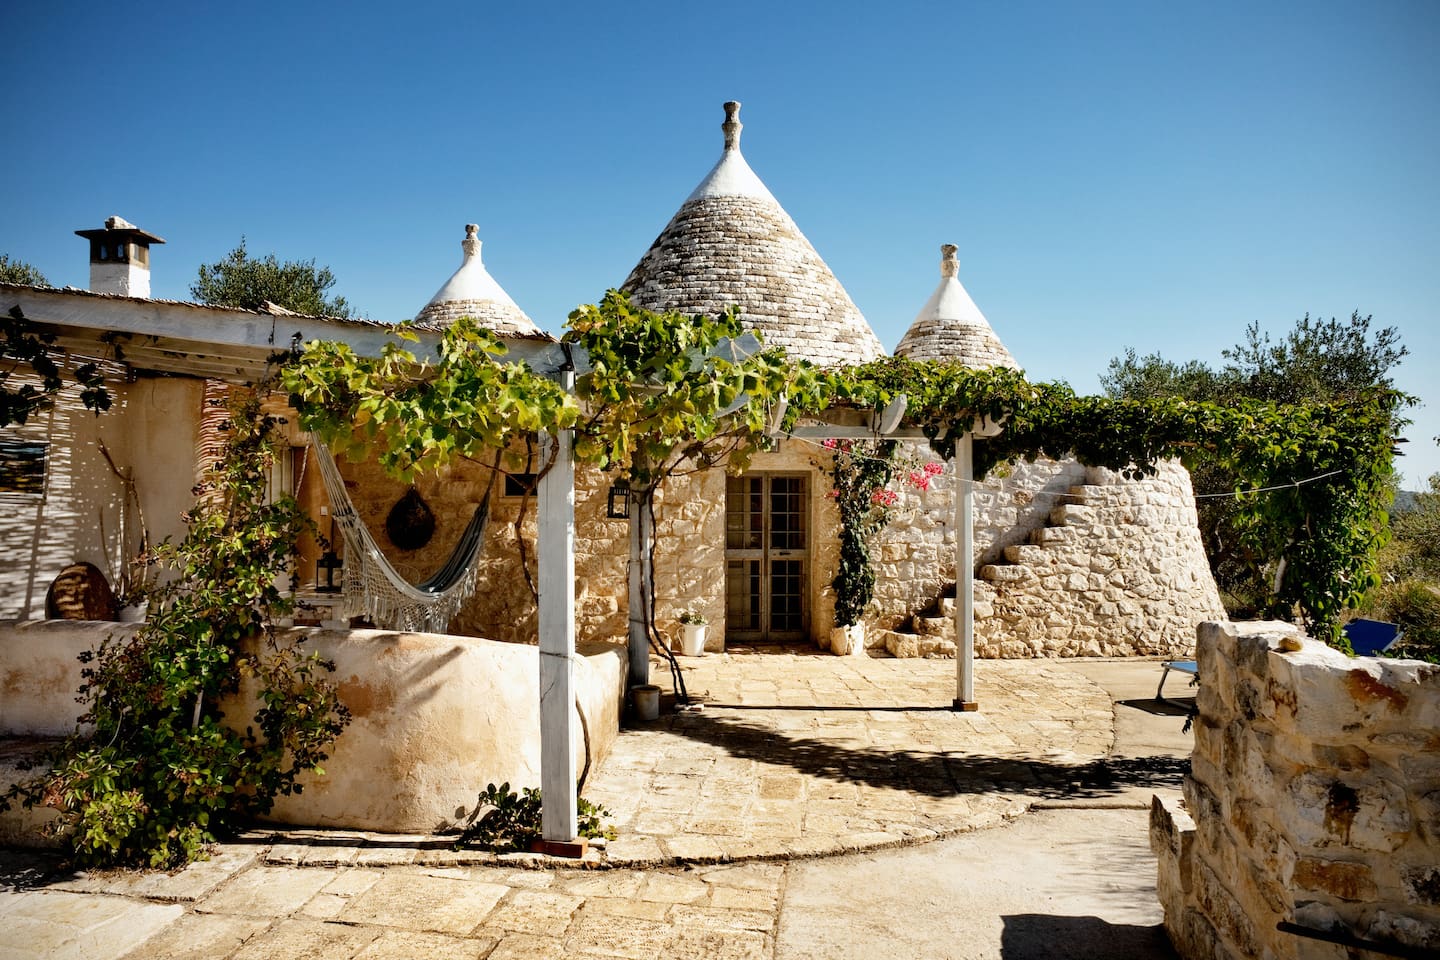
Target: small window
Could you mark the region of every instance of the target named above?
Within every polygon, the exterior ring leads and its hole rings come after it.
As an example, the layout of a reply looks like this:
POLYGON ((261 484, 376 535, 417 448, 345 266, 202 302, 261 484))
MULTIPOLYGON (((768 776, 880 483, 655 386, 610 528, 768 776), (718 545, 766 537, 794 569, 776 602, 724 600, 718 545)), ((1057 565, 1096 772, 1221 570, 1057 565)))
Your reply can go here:
POLYGON ((0 493, 43 494, 45 475, 46 443, 34 441, 0 441, 0 493))
POLYGON ((521 473, 519 474, 506 474, 504 478, 503 497, 518 498, 524 496, 528 490, 533 490, 536 483, 536 473, 521 473))

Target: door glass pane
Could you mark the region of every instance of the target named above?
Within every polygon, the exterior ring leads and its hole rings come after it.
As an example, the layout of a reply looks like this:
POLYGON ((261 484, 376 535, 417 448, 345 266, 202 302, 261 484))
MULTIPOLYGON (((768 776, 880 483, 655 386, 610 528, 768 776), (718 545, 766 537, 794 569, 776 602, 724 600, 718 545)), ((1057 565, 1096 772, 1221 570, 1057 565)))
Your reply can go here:
POLYGON ((803 627, 803 560, 771 560, 770 597, 770 629, 775 632, 800 631, 803 627))
POLYGON ((802 550, 806 547, 805 506, 805 477, 772 477, 771 482, 771 519, 770 548, 780 550, 802 550))
POLYGON ((727 477, 727 508, 726 513, 727 549, 760 549, 762 545, 763 515, 764 498, 763 493, 763 478, 752 476, 727 477))
POLYGON ((735 631, 759 631, 761 624, 761 564, 759 560, 732 560, 727 563, 727 629, 735 631))

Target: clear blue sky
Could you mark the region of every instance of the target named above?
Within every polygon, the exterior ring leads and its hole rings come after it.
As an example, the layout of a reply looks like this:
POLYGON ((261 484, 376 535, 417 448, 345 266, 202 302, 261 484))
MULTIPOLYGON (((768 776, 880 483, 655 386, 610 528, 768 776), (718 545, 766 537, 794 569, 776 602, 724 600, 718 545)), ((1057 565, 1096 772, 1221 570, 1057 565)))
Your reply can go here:
POLYGON ((1303 314, 1345 317, 1357 309, 1399 329, 1410 351, 1397 382, 1424 400, 1401 467, 1412 489, 1440 462, 1440 74, 1440 4, 1432 2, 1006 3, 455 4, 103 4, 19 1, 6 12, 8 87, 0 251, 36 264, 56 285, 87 285, 86 244, 71 233, 116 213, 169 241, 153 253, 153 295, 185 299, 199 263, 217 260, 246 234, 251 252, 330 265, 342 295, 375 320, 412 317, 458 264, 464 222, 479 222, 488 269, 541 326, 557 332, 569 310, 619 284, 721 151, 722 100, 743 100, 745 156, 828 262, 888 348, 893 347, 938 280, 938 244, 959 244, 962 280, 1028 374, 1094 392, 1109 360, 1127 348, 1216 362, 1252 320, 1279 334, 1303 314))

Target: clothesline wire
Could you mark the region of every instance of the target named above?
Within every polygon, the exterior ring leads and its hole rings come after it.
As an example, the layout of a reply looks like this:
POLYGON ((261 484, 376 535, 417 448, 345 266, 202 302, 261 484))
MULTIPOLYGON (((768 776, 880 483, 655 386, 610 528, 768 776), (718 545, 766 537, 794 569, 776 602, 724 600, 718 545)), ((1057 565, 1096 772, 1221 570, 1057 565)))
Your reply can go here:
MULTIPOLYGON (((1209 499, 1235 497, 1294 488, 1344 473, 1344 469, 1336 469, 1324 473, 1290 482, 1238 491, 1193 494, 1195 499, 1209 499)), ((828 445, 824 442, 785 433, 785 438, 798 442, 829 450, 837 449, 836 445, 828 445)), ((1072 494, 1046 491, 1035 491, 1031 496, 1059 498, 1073 496, 1072 494)), ((881 461, 886 458, 875 457, 852 449, 843 451, 856 458, 881 461)), ((972 486, 980 486, 984 481, 967 480, 972 486)))

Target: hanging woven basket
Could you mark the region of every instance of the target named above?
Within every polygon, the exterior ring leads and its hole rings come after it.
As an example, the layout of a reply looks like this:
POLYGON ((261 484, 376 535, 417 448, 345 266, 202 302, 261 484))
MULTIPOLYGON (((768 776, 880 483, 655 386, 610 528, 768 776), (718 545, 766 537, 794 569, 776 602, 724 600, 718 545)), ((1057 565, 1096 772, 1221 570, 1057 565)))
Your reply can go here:
POLYGON ((428 544, 433 536, 435 528, 434 514, 413 484, 390 510, 386 520, 387 535, 393 544, 403 550, 416 550, 428 544))

